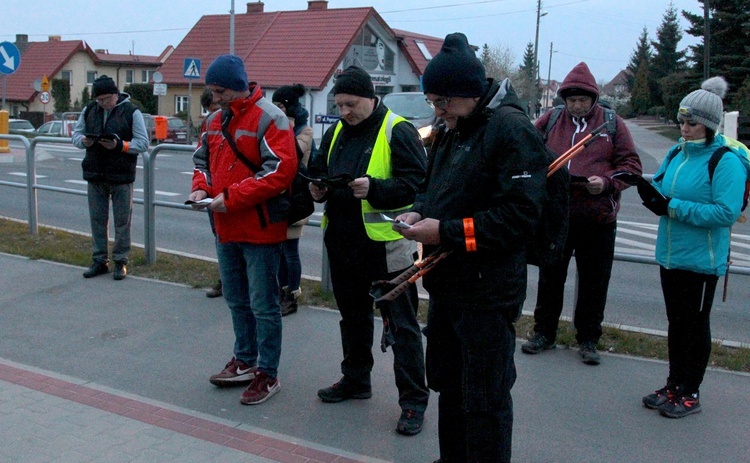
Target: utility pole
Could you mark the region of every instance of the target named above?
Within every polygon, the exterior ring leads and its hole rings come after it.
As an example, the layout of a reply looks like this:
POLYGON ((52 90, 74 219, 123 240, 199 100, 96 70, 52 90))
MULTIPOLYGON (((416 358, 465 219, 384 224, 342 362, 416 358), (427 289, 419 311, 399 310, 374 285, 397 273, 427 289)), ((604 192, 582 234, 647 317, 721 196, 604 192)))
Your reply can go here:
POLYGON ((540 18, 547 13, 541 13, 541 0, 537 0, 537 6, 536 29, 534 48, 534 60, 533 62, 536 67, 534 74, 537 78, 536 77, 536 82, 532 82, 532 89, 531 93, 532 101, 532 106, 534 113, 536 110, 536 105, 538 98, 537 92, 538 88, 538 77, 539 73, 538 56, 538 44, 539 36, 540 18))
POLYGON ((235 10, 234 6, 235 4, 234 0, 232 0, 231 3, 230 15, 229 48, 229 53, 234 55, 235 31, 235 10))
POLYGON ((553 42, 550 42, 550 49, 548 69, 548 74, 546 94, 545 103, 549 103, 550 98, 551 94, 551 68, 553 49, 553 42))
POLYGON ((704 40, 703 73, 703 79, 705 80, 709 78, 710 70, 710 24, 709 20, 710 0, 704 0, 704 40))

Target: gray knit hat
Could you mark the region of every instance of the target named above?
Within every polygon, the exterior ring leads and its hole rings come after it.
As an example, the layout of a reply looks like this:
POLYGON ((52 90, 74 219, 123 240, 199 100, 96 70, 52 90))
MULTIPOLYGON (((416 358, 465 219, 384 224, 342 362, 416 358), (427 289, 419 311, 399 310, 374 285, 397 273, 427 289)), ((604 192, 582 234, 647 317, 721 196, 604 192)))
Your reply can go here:
POLYGON ((722 100, 726 94, 728 87, 726 80, 722 77, 719 76, 710 78, 702 83, 701 88, 690 93, 680 102, 680 106, 678 112, 678 120, 685 120, 691 122, 697 122, 716 132, 722 120, 723 114, 723 105, 722 100))

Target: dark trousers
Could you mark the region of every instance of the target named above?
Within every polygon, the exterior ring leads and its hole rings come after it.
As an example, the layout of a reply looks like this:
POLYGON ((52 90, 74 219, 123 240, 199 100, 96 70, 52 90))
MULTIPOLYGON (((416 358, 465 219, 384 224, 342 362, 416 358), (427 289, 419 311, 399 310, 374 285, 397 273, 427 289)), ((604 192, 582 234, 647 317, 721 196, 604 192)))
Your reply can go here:
POLYGON ((616 222, 602 225, 590 224, 580 224, 571 222, 569 234, 566 244, 563 261, 557 266, 540 268, 536 308, 534 313, 535 323, 535 331, 554 341, 556 337, 559 320, 563 308, 564 290, 570 260, 574 252, 578 274, 578 291, 574 315, 574 324, 576 331, 576 338, 579 343, 588 341, 597 342, 602 335, 602 324, 614 254, 616 231, 616 222))
POLYGON ((510 462, 511 456, 513 417, 511 390, 516 378, 516 371, 513 357, 515 348, 515 329, 511 321, 502 315, 502 311, 486 310, 458 310, 449 303, 442 303, 431 299, 427 329, 427 374, 429 387, 439 393, 439 441, 441 461, 445 463, 487 463, 510 462))
POLYGON ((710 314, 719 276, 696 273, 691 271, 674 269, 670 270, 660 266, 660 278, 665 301, 668 323, 669 376, 667 382, 672 387, 683 387, 685 393, 697 393, 701 385, 709 359, 711 348, 710 314))
MULTIPOLYGON (((341 370, 345 379, 355 385, 371 388, 370 374, 374 363, 372 351, 374 331, 374 302, 369 292, 372 281, 393 278, 400 272, 384 275, 378 275, 372 270, 373 264, 365 259, 353 259, 348 255, 344 246, 332 247, 328 245, 328 251, 334 296, 341 315, 340 327, 343 355, 341 370)), ((388 304, 395 343, 392 347, 394 358, 394 371, 396 384, 399 392, 399 404, 401 408, 422 411, 426 410, 429 394, 425 381, 425 364, 421 330, 416 318, 418 303, 417 287, 412 284, 407 293, 403 294, 394 301, 388 304)))

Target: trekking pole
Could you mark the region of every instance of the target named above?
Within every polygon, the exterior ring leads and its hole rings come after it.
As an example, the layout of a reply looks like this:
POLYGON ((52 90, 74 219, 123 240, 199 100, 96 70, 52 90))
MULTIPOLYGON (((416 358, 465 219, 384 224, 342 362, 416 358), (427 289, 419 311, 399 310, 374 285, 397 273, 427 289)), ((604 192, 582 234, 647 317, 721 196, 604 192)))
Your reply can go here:
POLYGON ((730 267, 733 262, 730 260, 731 252, 731 227, 730 230, 730 245, 728 250, 727 263, 727 267, 724 278, 723 289, 722 302, 726 302, 728 291, 728 280, 730 271, 730 267))
POLYGON ((558 170, 567 162, 579 154, 588 146, 595 141, 595 139, 600 133, 606 129, 608 123, 604 123, 591 132, 582 139, 553 162, 550 166, 548 172, 548 177, 558 170))
POLYGON ((376 302, 385 301, 392 301, 405 292, 408 287, 413 284, 432 269, 438 263, 450 254, 452 251, 443 251, 440 247, 438 249, 391 280, 379 280, 372 283, 370 293, 376 302))

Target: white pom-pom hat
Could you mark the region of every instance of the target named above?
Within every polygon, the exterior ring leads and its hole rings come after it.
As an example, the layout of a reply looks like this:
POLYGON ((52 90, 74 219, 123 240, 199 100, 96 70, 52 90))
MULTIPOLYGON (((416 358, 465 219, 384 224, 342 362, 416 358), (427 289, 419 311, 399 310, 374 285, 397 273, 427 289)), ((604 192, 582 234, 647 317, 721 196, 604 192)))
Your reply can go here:
POLYGON ((678 120, 685 120, 691 122, 696 122, 702 124, 716 132, 721 122, 723 115, 723 105, 722 100, 727 93, 728 85, 726 81, 723 77, 718 76, 710 78, 702 83, 701 88, 690 93, 680 102, 680 106, 678 112, 678 120))

